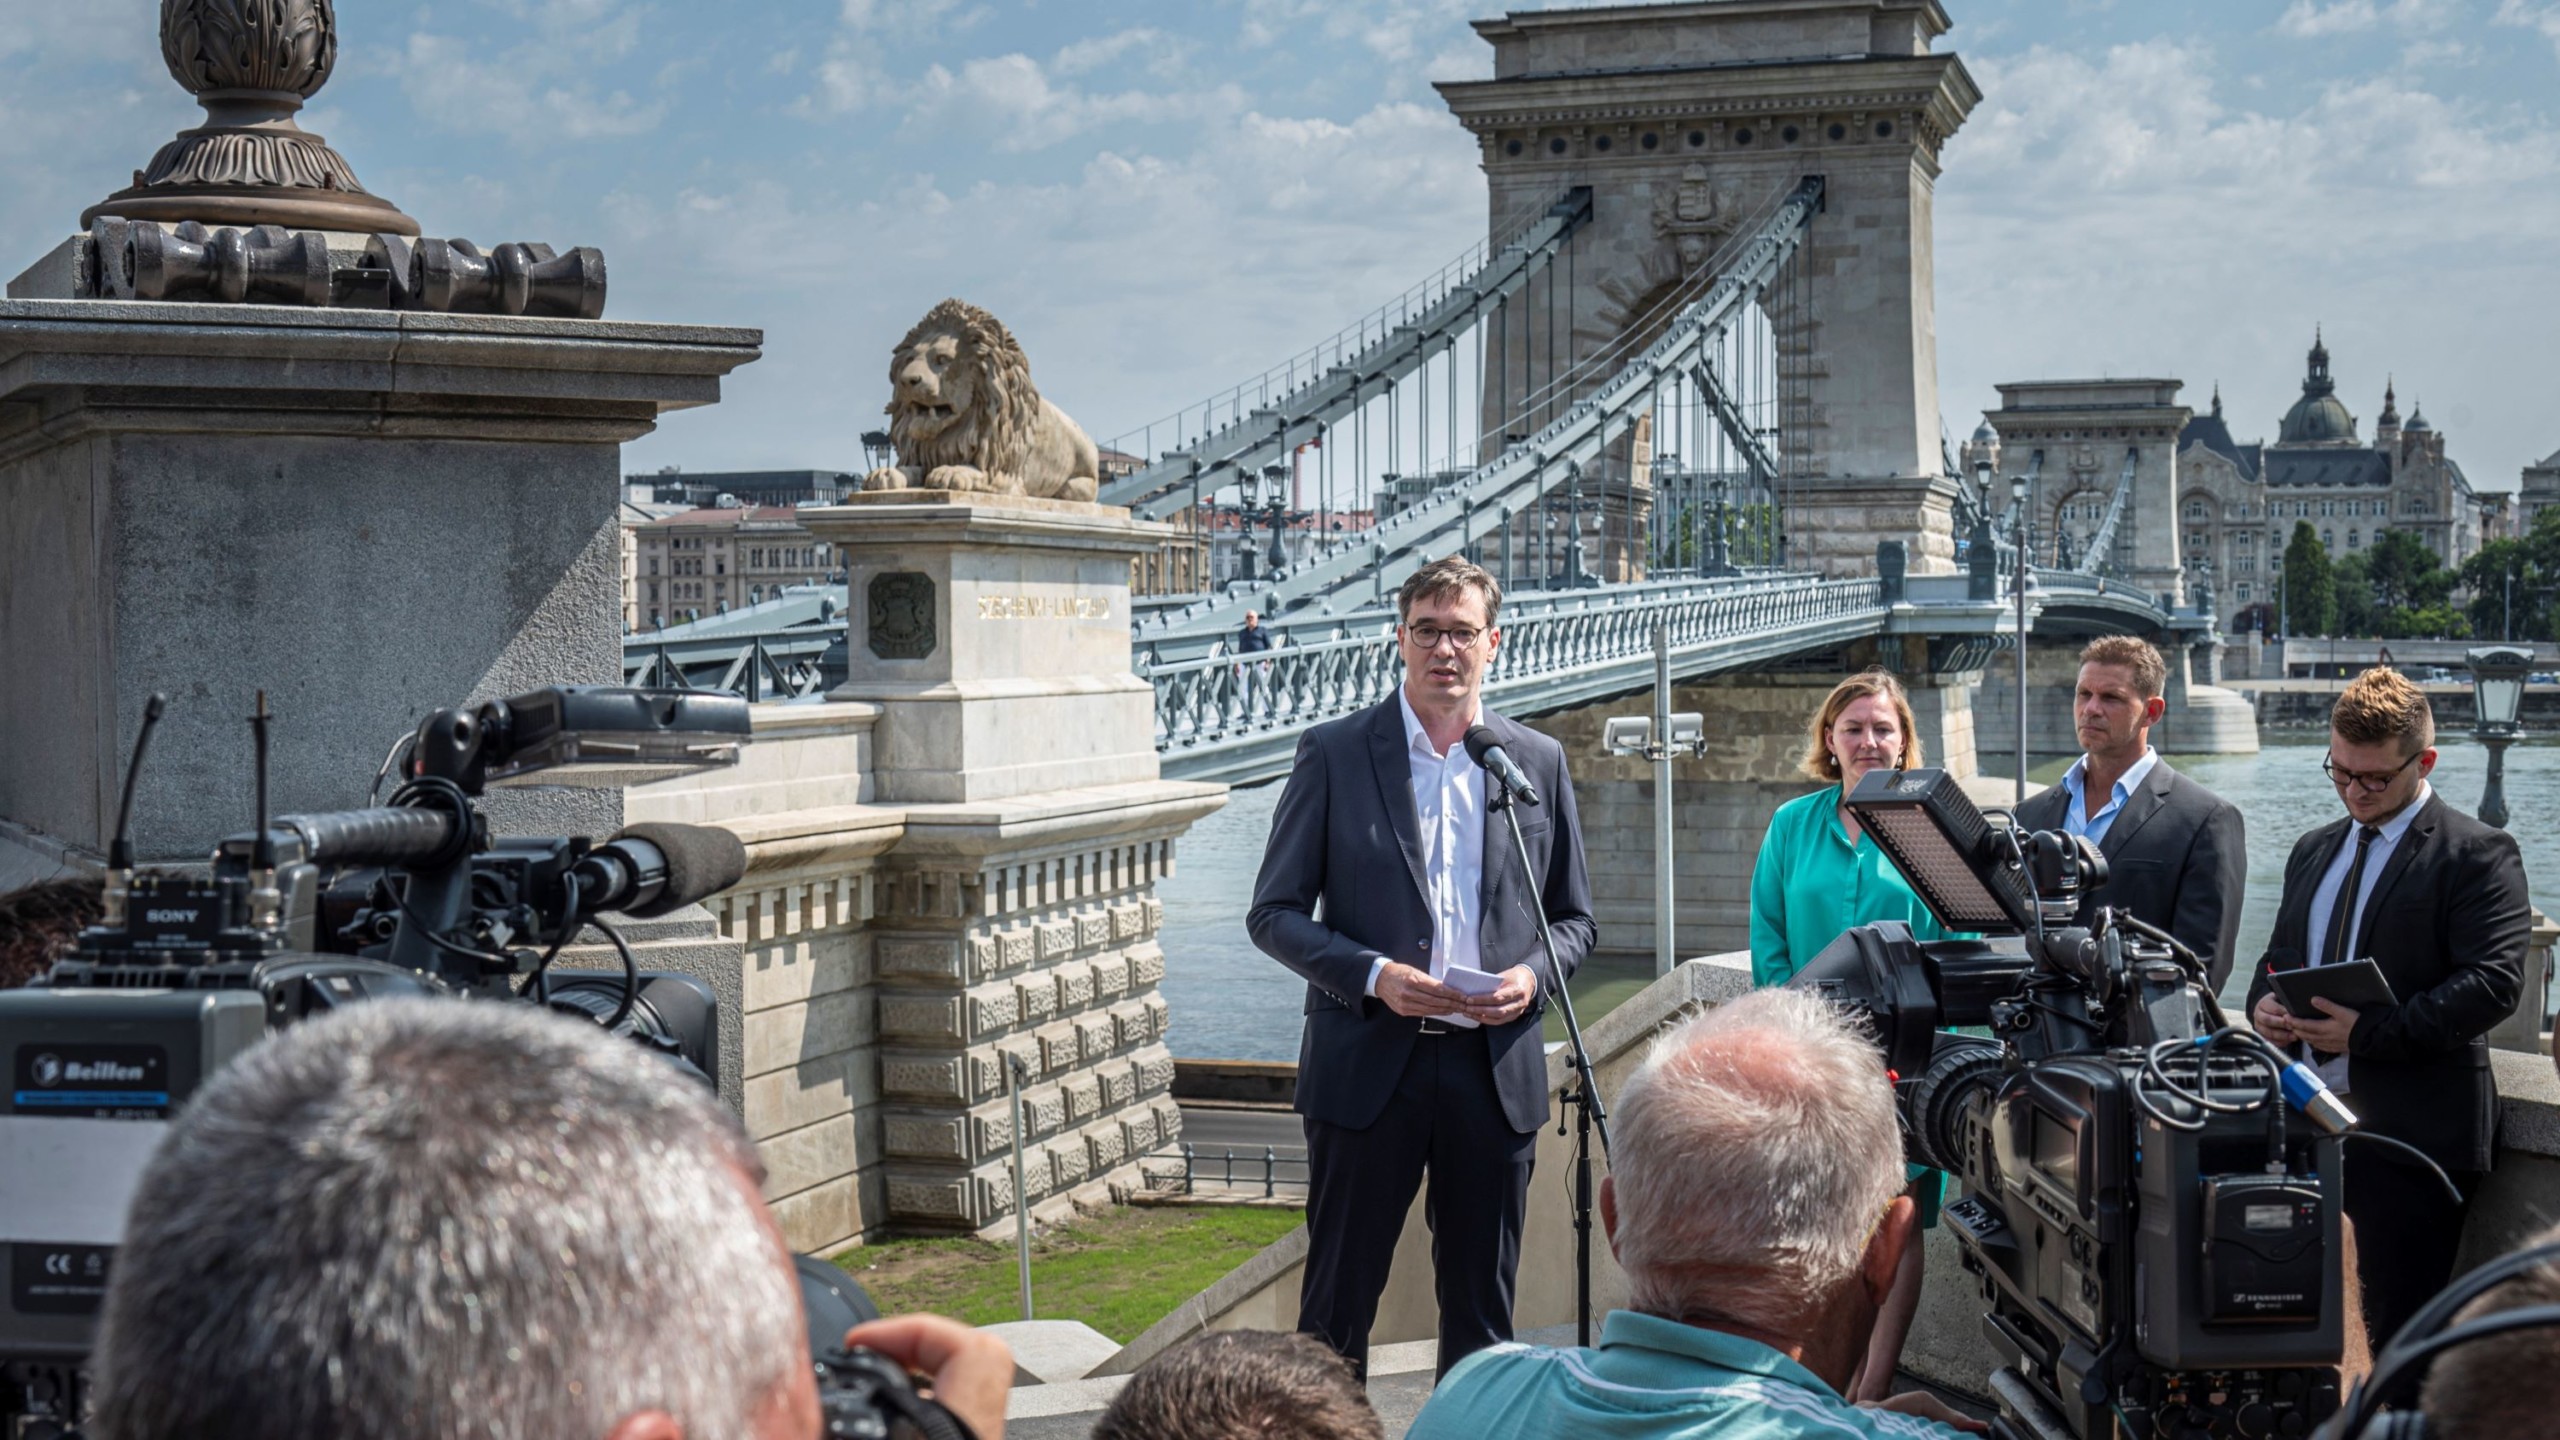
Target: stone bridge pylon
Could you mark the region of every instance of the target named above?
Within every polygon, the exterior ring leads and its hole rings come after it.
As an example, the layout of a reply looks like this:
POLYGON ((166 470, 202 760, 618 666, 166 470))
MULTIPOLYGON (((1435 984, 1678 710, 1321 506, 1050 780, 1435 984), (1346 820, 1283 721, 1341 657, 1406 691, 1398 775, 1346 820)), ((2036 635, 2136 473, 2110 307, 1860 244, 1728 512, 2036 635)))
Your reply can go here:
MULTIPOLYGON (((1845 574, 1871 572, 1878 539, 1903 540, 1915 574, 1951 571, 1953 478, 1943 475, 1934 325, 1932 203, 1941 149, 1981 96, 1958 58, 1929 49, 1951 24, 1939 0, 1752 0, 1516 13, 1475 23, 1495 51, 1493 79, 1439 84, 1444 99, 1481 144, 1494 227, 1577 184, 1593 190, 1594 219, 1548 282, 1564 294, 1527 294, 1488 352, 1482 409, 1487 433, 1517 433, 1555 404, 1548 379, 1569 363, 1596 359, 1578 383, 1594 385, 1661 331, 1722 246, 1807 174, 1825 178, 1825 202, 1789 283, 1763 298, 1769 383, 1733 423, 1765 446, 1793 563, 1845 574)), ((1662 450, 1704 417, 1656 417, 1653 449, 1662 450)), ((1641 504, 1645 457, 1634 456, 1641 504)), ((1709 446, 1690 437, 1691 463, 1709 446)))

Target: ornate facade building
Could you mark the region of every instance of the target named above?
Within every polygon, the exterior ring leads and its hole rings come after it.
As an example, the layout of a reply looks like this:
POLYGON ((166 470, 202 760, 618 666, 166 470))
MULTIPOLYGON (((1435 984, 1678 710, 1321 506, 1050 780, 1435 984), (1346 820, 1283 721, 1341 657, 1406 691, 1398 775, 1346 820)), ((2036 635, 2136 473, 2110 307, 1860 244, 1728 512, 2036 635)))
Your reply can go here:
POLYGON ((2476 495, 2459 465, 2446 454, 2446 440, 2414 405, 2404 424, 2388 382, 2370 444, 2359 439, 2357 419, 2337 396, 2326 346, 2315 336, 2299 400, 2283 415, 2275 442, 2236 443, 2225 420, 2217 386, 2210 411, 2189 421, 2180 437, 2177 461, 2180 550, 2191 573, 2207 561, 2228 631, 2270 628, 2283 550, 2297 522, 2310 523, 2336 561, 2370 547, 2388 529, 2412 530, 2451 569, 2476 553, 2504 498, 2476 495))
POLYGON ((2560 449, 2523 470, 2513 527, 2514 534, 2521 535, 2530 530, 2534 520, 2541 511, 2560 506, 2560 449))

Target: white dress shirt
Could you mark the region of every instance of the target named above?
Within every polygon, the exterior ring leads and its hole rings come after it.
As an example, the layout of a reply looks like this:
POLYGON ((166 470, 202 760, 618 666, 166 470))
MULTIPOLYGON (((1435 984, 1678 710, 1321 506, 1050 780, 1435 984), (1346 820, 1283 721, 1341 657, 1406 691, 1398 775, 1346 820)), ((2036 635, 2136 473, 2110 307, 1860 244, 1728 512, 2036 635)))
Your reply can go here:
MULTIPOLYGON (((1397 696, 1408 744, 1407 758, 1428 887, 1425 900, 1433 918, 1427 969, 1436 981, 1453 968, 1481 970, 1481 912, 1487 776, 1460 744, 1453 744, 1444 756, 1437 750, 1401 687, 1397 696)), ((1378 976, 1388 962, 1384 956, 1373 962, 1366 993, 1374 996, 1378 976)), ((1478 1021, 1456 1014, 1440 1017, 1440 1023, 1474 1029, 1478 1021)), ((1468 724, 1481 722, 1481 709, 1468 724)))
MULTIPOLYGON (((2358 891, 2349 914, 2344 953, 2347 960, 2367 958, 2360 950, 2360 922, 2374 889, 2397 846, 2431 796, 2431 787, 2423 779, 2414 799, 2396 815, 2378 826, 2379 836, 2369 845, 2358 891)), ((2307 919, 2308 965, 2326 964, 2326 941, 2338 896, 2357 851, 2359 824, 2350 824, 2336 854, 2316 887, 2307 919)), ((2335 1091, 2348 1092, 2348 1057, 2343 1054, 2318 1066, 2321 1079, 2335 1091)))

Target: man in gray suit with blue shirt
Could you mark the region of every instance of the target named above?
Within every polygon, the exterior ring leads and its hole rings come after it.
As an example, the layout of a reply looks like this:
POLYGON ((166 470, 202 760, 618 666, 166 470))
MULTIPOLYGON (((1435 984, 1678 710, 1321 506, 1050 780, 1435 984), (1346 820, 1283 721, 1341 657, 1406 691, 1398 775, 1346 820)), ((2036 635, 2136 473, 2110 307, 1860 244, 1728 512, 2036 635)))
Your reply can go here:
POLYGON ((2108 859, 2110 879, 2085 893, 2079 922, 2085 924, 2103 904, 2172 933, 2206 964, 2212 988, 2219 991, 2232 968, 2246 875, 2243 820, 2236 808, 2167 765, 2148 744, 2149 731, 2164 715, 2167 662, 2156 647, 2134 636, 2108 636, 2085 647, 2074 693, 2075 730, 2085 753, 2059 782, 2017 808, 2017 819, 2027 830, 2058 830, 2090 838, 2108 859))
POLYGON ((1481 707, 1481 685, 1500 644, 1498 582, 1480 567, 1453 556, 1421 567, 1399 590, 1397 640, 1406 678, 1390 698, 1305 734, 1275 814, 1247 925, 1256 945, 1308 981, 1296 1093, 1310 1149, 1309 1241, 1298 1324, 1365 1369, 1368 1336, 1406 1214, 1425 1174, 1440 1322, 1438 1369, 1443 1374, 1466 1354, 1509 1338, 1520 1234, 1537 1134, 1550 1115, 1540 1014, 1596 938, 1567 758, 1555 741, 1481 707), (1527 872, 1464 737, 1480 723, 1526 774, 1544 803, 1520 811, 1527 872), (1562 972, 1548 964, 1532 907, 1542 901, 1562 972))

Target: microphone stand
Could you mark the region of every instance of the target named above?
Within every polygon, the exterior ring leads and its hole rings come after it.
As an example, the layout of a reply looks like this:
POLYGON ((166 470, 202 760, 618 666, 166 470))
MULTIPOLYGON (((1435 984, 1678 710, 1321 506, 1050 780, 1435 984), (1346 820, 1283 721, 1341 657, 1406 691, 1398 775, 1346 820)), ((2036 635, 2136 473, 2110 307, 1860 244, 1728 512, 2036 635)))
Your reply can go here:
MULTIPOLYGON (((1591 1343, 1591 1245, 1594 1190, 1590 1159, 1590 1140, 1596 1127, 1604 1161, 1611 1153, 1607 1116, 1543 904, 1543 895, 1525 843, 1510 786, 1488 769, 1493 794, 1489 803, 1504 816, 1530 892, 1531 911, 1550 966, 1576 1076, 1575 1086, 1562 1099, 1575 1112, 1574 1211, 1578 1345, 1587 1349, 1591 1343)), ((1563 1116, 1559 1116, 1559 1135, 1565 1133, 1563 1116)))

